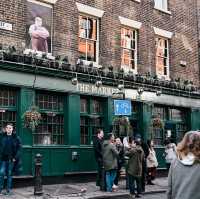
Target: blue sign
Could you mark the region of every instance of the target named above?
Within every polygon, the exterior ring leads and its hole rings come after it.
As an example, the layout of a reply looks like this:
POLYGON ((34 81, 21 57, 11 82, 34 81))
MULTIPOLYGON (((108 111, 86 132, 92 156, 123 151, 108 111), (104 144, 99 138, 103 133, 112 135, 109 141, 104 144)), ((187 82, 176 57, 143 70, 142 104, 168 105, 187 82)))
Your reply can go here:
POLYGON ((131 101, 129 100, 114 100, 114 114, 117 115, 131 115, 131 101))

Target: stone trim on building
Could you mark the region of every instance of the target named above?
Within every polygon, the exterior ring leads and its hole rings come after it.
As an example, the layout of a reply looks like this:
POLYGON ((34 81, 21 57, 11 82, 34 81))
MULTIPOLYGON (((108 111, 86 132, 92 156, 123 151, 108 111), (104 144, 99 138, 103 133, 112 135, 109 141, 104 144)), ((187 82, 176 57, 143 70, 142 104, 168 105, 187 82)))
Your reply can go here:
POLYGON ((131 27, 136 29, 140 29, 142 25, 142 23, 137 21, 133 20, 123 17, 119 16, 120 23, 123 25, 131 27))
POLYGON ((153 27, 154 31, 155 34, 166 38, 171 39, 173 35, 173 33, 159 28, 153 27))
POLYGON ((87 14, 98 17, 99 18, 101 18, 103 16, 104 12, 105 11, 89 6, 84 4, 78 3, 76 2, 77 7, 79 12, 87 14))

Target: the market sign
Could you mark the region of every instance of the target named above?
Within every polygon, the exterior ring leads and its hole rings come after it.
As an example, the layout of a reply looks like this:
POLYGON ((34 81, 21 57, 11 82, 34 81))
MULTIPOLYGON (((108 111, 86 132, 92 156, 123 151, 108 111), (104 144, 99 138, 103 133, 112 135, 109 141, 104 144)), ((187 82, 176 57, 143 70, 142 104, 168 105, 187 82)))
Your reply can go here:
POLYGON ((77 86, 77 91, 81 93, 92 94, 94 94, 106 96, 111 96, 119 90, 116 88, 109 87, 103 86, 97 87, 96 85, 90 84, 78 83, 77 86))

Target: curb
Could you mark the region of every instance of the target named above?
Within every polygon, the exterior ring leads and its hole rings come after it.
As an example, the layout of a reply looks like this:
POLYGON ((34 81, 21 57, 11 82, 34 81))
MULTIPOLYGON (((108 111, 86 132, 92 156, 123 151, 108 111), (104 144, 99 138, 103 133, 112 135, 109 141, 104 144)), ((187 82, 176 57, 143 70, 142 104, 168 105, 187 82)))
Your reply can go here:
MULTIPOLYGON (((87 197, 87 199, 107 199, 115 197, 123 197, 121 198, 129 196, 129 193, 123 193, 119 194, 121 193, 117 194, 118 193, 111 195, 106 195, 92 196, 87 197)), ((168 190, 162 189, 164 190, 150 191, 144 192, 143 195, 153 194, 164 193, 168 190)))

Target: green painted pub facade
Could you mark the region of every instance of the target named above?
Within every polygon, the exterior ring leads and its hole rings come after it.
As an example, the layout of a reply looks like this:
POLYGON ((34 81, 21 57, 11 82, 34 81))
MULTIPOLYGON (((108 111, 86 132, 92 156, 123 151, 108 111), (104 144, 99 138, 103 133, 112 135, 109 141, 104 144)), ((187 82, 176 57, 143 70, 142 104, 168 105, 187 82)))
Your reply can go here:
MULTIPOLYGON (((34 68, 29 66, 20 66, 19 64, 7 63, 0 63, 0 124, 1 128, 6 122, 12 122, 16 127, 16 131, 21 138, 23 145, 23 151, 22 155, 23 163, 23 175, 34 176, 34 158, 37 153, 42 154, 43 159, 43 176, 54 176, 63 175, 66 173, 95 172, 95 164, 92 143, 92 137, 97 128, 103 128, 105 132, 109 132, 112 126, 113 114, 113 94, 118 91, 117 86, 107 82, 102 79, 103 85, 97 88, 94 83, 87 80, 87 75, 81 74, 77 77, 82 80, 76 85, 71 84, 71 79, 75 74, 51 69, 46 69, 38 67, 36 73, 34 68), (29 110, 32 104, 36 104, 39 108, 42 116, 42 120, 37 128, 33 131, 24 127, 23 116, 26 111, 29 110)), ((200 94, 185 93, 185 96, 180 93, 169 91, 168 93, 163 90, 163 94, 159 97, 153 92, 145 89, 140 99, 137 96, 137 90, 135 86, 128 87, 124 86, 125 97, 132 100, 132 114, 129 119, 133 129, 133 134, 139 133, 146 141, 153 133, 153 138, 156 145, 156 149, 160 168, 165 168, 165 164, 163 154, 164 150, 164 146, 163 142, 167 133, 170 133, 176 142, 180 140, 185 132, 191 129, 195 130, 200 128, 200 94), (159 114, 164 123, 164 129, 161 131, 153 129, 151 123, 153 114, 159 114)))

